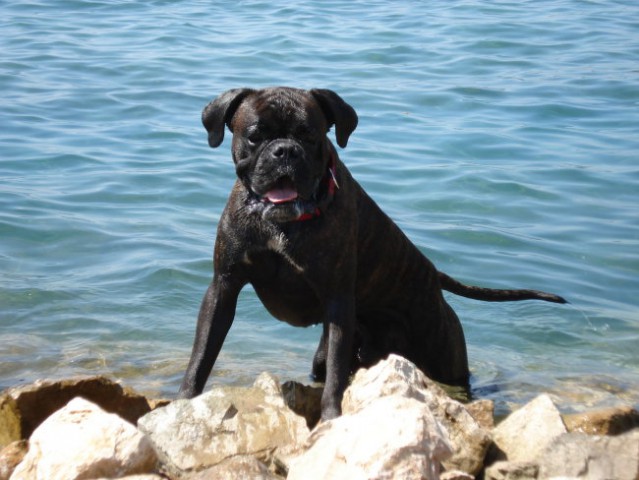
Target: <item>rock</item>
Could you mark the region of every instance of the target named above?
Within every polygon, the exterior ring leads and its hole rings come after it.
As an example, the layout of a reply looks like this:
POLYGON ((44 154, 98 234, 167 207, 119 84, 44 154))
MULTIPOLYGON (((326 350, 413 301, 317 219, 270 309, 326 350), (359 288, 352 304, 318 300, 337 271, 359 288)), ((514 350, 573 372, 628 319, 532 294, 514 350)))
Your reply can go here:
POLYGON ((69 402, 66 406, 52 415, 35 430, 30 439, 29 451, 12 475, 10 480, 67 480, 104 477, 115 478, 133 474, 153 472, 157 462, 157 458, 148 440, 133 426, 116 415, 105 412, 98 406, 84 399, 78 397, 69 402))
POLYGON ((269 471, 268 467, 254 457, 248 456, 238 456, 229 458, 214 466, 200 472, 188 474, 179 478, 182 480, 209 480, 213 479, 234 480, 276 480, 280 478, 269 471))
POLYGON ((539 455, 552 440, 560 435, 567 433, 559 412, 548 395, 542 394, 518 410, 511 414, 493 430, 493 440, 496 447, 489 455, 488 464, 495 460, 501 460, 506 459, 512 462, 522 462, 535 461, 539 455))
POLYGON ((411 362, 397 355, 391 354, 386 359, 379 362, 371 368, 358 370, 350 385, 345 392, 342 404, 343 413, 353 413, 364 408, 367 404, 375 401, 382 396, 400 396, 417 399, 419 401, 424 401, 426 396, 447 396, 441 388, 428 378, 411 362))
POLYGON ((28 450, 28 442, 25 440, 18 440, 8 445, 1 450, 0 451, 0 480, 8 480, 19 463, 21 463, 28 450))
POLYGON ((615 437, 595 436, 579 433, 571 433, 562 435, 554 439, 545 449, 540 459, 539 478, 554 478, 558 477, 589 480, 611 479, 620 480, 635 480, 639 478, 639 428, 630 432, 615 437))
POLYGON ((336 419, 320 424, 311 434, 307 451, 291 461, 287 480, 362 479, 393 479, 417 480, 439 479, 440 463, 451 454, 451 448, 440 425, 424 404, 414 399, 398 396, 390 396, 371 400, 353 413, 346 413, 336 419))
POLYGON ((323 387, 316 387, 304 385, 293 381, 288 381, 281 385, 285 403, 289 408, 297 414, 305 418, 309 429, 313 429, 319 421, 321 416, 321 398, 323 391, 323 387))
POLYGON ((486 468, 484 476, 484 480, 536 480, 538 476, 539 465, 534 462, 521 462, 499 461, 486 468))
POLYGON ((475 480, 474 476, 467 473, 455 470, 451 470, 453 471, 449 471, 443 472, 440 476, 440 480, 475 480))
POLYGON ((5 398, 10 398, 14 401, 21 420, 21 426, 20 438, 27 439, 38 426, 54 412, 66 405, 69 401, 76 397, 82 397, 98 405, 107 412, 114 413, 134 425, 139 417, 149 412, 151 408, 148 400, 131 389, 126 388, 103 376, 81 377, 57 381, 41 380, 32 384, 7 390, 0 399, 0 407, 3 403, 5 398))
POLYGON ((476 400, 465 405, 465 407, 468 412, 477 422, 480 427, 489 431, 494 428, 494 403, 492 400, 484 399, 476 400))
MULTIPOLYGON (((119 477, 118 480, 166 480, 167 477, 155 474, 143 474, 139 475, 134 475, 122 477, 119 477)), ((93 480, 114 480, 110 478, 103 477, 98 479, 90 479, 93 480)))
POLYGON ((355 413, 377 398, 387 396, 400 396, 414 399, 425 404, 446 431, 453 450, 452 456, 442 463, 447 470, 459 470, 475 475, 481 471, 485 455, 491 443, 490 434, 477 423, 462 404, 450 398, 443 389, 427 377, 411 362, 396 355, 390 355, 387 359, 368 369, 360 369, 356 374, 351 384, 345 393, 342 408, 344 413, 355 413))
POLYGON ((589 412, 566 415, 562 416, 568 432, 578 432, 596 435, 617 435, 639 427, 639 412, 631 407, 627 406, 623 407, 611 408, 589 412))
POLYGON ((268 374, 261 374, 252 388, 226 387, 216 388, 191 400, 177 400, 142 417, 138 422, 139 428, 148 435, 160 457, 171 473, 178 475, 214 466, 231 457, 239 455, 255 455, 258 459, 268 461, 272 455, 285 456, 295 452, 296 446, 301 444, 307 439, 309 432, 305 420, 292 412, 284 403, 279 385, 276 379, 268 374))
POLYGON ((1 449, 10 444, 23 438, 22 433, 19 409, 14 399, 8 395, 2 395, 0 398, 0 449, 1 449))

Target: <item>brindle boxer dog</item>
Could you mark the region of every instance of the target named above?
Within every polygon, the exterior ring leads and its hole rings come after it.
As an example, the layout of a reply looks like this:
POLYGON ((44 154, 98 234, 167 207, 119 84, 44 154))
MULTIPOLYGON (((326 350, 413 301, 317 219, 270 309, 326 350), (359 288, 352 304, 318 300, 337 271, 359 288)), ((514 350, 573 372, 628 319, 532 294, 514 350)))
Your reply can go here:
POLYGON ((469 373, 464 333, 457 316, 442 296, 442 289, 471 298, 490 301, 537 299, 564 304, 562 297, 532 290, 498 290, 467 286, 438 271, 351 176, 326 134, 334 125, 337 144, 344 149, 359 120, 353 108, 331 90, 303 90, 279 87, 260 90, 236 89, 225 92, 204 109, 202 118, 211 148, 221 145, 226 125, 233 132, 232 155, 238 177, 219 222, 214 253, 214 276, 201 304, 191 357, 180 390, 180 397, 189 398, 201 393, 232 323, 240 290, 249 282, 271 315, 295 326, 323 325, 322 337, 313 361, 312 374, 326 382, 322 398, 322 420, 327 420, 341 415, 341 400, 351 372, 360 367, 371 366, 392 352, 408 358, 430 377, 445 384, 468 387, 469 373))

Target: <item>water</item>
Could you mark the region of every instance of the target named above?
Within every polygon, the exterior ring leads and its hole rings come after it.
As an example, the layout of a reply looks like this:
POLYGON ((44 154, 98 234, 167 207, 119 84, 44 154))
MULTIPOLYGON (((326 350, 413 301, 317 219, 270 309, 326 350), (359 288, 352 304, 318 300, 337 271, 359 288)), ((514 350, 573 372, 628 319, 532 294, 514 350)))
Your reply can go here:
MULTIPOLYGON (((638 292, 639 254, 639 7, 634 1, 385 1, 221 2, 165 1, 62 1, 2 2, 0 13, 0 388, 44 377, 107 373, 148 394, 171 396, 177 389, 190 352, 199 301, 211 277, 211 255, 216 225, 234 178, 227 139, 220 149, 209 150, 200 120, 201 108, 216 95, 232 87, 279 85, 332 88, 356 108, 361 122, 341 156, 368 192, 440 269, 470 284, 550 290, 571 300, 567 307, 534 302, 490 304, 449 296, 466 329, 475 394, 495 400, 502 411, 548 390, 565 410, 625 403, 639 405, 638 292)), ((249 288, 240 298, 236 319, 209 383, 249 384, 265 368, 287 379, 306 381, 320 328, 296 329, 271 319, 249 288)))

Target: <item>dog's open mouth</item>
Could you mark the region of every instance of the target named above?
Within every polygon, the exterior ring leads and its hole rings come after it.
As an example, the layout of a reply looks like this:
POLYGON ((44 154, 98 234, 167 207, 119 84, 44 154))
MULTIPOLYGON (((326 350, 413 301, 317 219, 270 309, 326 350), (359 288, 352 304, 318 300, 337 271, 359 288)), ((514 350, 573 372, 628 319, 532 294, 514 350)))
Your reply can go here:
POLYGON ((300 190, 291 177, 285 176, 280 178, 266 187, 258 190, 265 192, 260 193, 249 187, 249 197, 247 205, 250 211, 266 219, 279 223, 285 223, 294 221, 309 220, 320 216, 322 207, 330 202, 334 194, 334 190, 338 188, 333 170, 329 170, 328 174, 324 177, 315 181, 310 195, 304 195, 304 189, 300 190))
POLYGON ((253 190, 248 205, 250 211, 259 215, 263 218, 279 223, 285 223, 299 220, 314 216, 317 209, 314 193, 308 200, 301 194, 293 181, 290 177, 283 177, 267 187, 264 193, 259 194, 253 190))
POLYGON ((282 178, 275 185, 262 195, 262 201, 267 201, 273 204, 280 204, 294 201, 298 199, 298 193, 292 181, 288 178, 282 178))

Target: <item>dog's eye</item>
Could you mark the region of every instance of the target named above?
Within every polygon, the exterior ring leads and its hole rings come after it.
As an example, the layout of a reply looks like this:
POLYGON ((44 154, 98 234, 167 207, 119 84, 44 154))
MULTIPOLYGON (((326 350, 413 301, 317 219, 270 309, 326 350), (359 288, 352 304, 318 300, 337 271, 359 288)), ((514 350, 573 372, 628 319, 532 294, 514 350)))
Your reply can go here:
POLYGON ((250 146, 254 146, 258 144, 262 139, 262 135, 258 132, 252 132, 247 136, 247 140, 250 146))
POLYGON ((304 128, 306 129, 302 129, 298 132, 299 138, 308 143, 315 143, 317 140, 317 133, 315 129, 309 128, 304 128))

